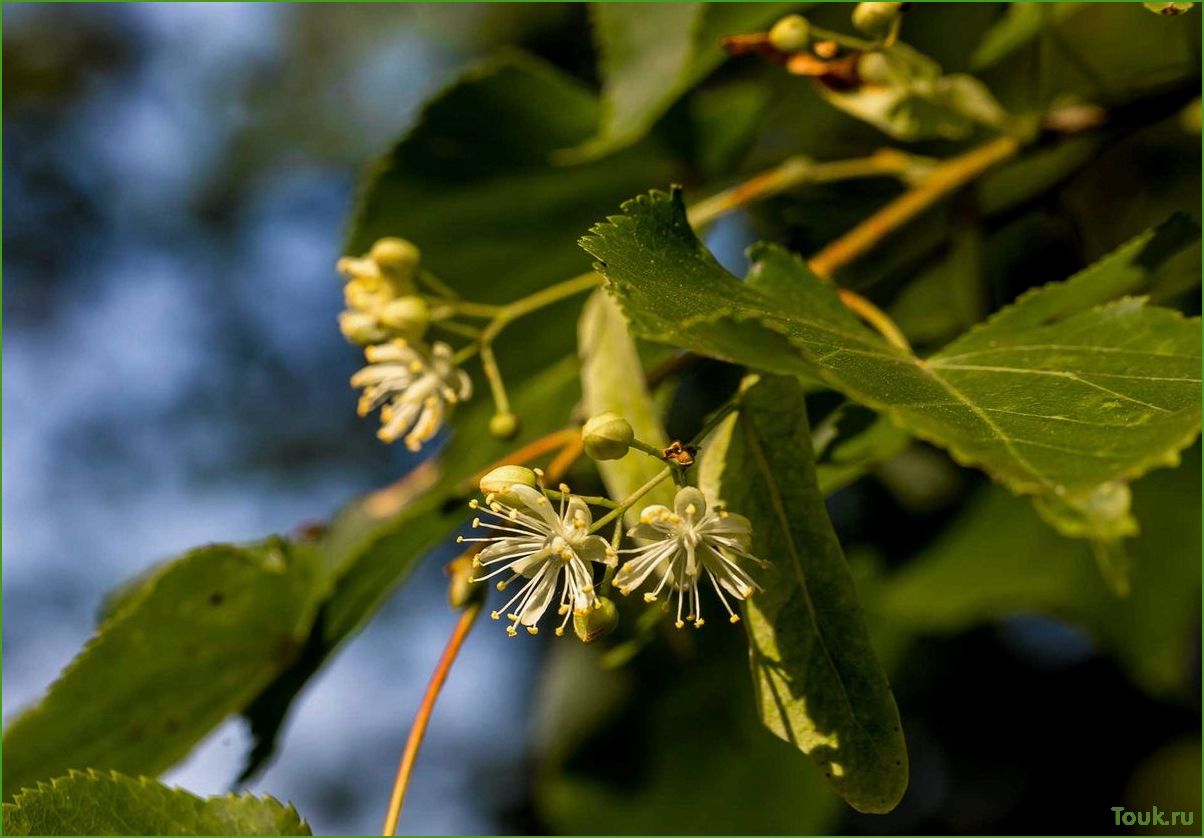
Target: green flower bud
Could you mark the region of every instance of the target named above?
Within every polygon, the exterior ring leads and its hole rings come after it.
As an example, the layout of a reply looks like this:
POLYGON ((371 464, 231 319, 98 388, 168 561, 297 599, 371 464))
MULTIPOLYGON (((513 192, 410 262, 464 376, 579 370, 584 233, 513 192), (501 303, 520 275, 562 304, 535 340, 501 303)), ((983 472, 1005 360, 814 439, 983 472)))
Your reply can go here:
POLYGON ((807 47, 810 41, 810 22, 802 16, 797 14, 790 14, 777 21, 769 32, 769 39, 772 46, 783 52, 796 52, 807 47))
POLYGON ((413 278, 418 268, 421 256, 419 249, 412 243, 404 239, 393 237, 387 237, 379 240, 373 245, 369 255, 378 266, 386 278, 399 294, 413 293, 413 278))
POLYGON ((462 555, 453 560, 447 565, 445 570, 450 578, 447 593, 449 605, 454 609, 461 610, 484 599, 487 589, 485 585, 478 581, 473 581, 474 569, 471 555, 462 555))
POLYGON ((383 325, 399 332, 409 340, 418 340, 425 334, 429 320, 429 311, 426 303, 419 296, 407 296, 386 303, 380 308, 379 319, 383 325))
POLYGON ((1190 2, 1146 2, 1142 4, 1150 11, 1163 16, 1176 16, 1184 13, 1190 10, 1194 4, 1190 2))
POLYGON ((346 339, 354 344, 365 346, 384 342, 388 337, 373 315, 357 311, 343 311, 338 316, 339 328, 346 339))
POLYGON ((511 486, 520 485, 533 488, 537 486, 537 479, 534 471, 526 467, 515 465, 505 465, 496 468, 487 473, 480 481, 479 486, 481 493, 487 496, 492 495, 499 495, 501 500, 506 500, 505 495, 511 486))
POLYGON ((616 607, 613 601, 606 597, 599 596, 594 607, 581 612, 575 612, 573 618, 574 631, 579 639, 583 642, 588 643, 610 634, 618 624, 618 616, 616 607))
POLYGON ((489 431, 495 438, 502 439, 510 439, 519 431, 519 421, 517 416, 509 412, 505 413, 498 413, 491 417, 489 424, 489 431))
POLYGON ((610 460, 622 458, 627 452, 634 438, 633 429, 624 418, 612 412, 607 412, 594 417, 587 421, 582 430, 582 434, 585 451, 590 458, 597 460, 610 460))
POLYGON ((904 4, 900 2, 862 2, 857 4, 852 14, 852 23, 859 30, 869 35, 877 37, 885 34, 900 13, 904 4))
POLYGON ((857 75, 863 83, 890 86, 897 81, 895 72, 888 58, 882 52, 869 52, 861 55, 857 62, 857 75))

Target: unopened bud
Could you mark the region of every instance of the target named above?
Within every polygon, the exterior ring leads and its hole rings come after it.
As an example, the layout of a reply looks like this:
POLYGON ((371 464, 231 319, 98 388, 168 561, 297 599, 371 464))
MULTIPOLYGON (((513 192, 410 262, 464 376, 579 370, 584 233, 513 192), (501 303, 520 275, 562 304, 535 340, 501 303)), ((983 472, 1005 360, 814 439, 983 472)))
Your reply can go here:
POLYGON ((454 609, 460 610, 483 600, 486 593, 486 586, 480 582, 473 580, 474 570, 472 557, 468 555, 462 555, 451 561, 445 568, 446 572, 450 578, 447 593, 449 605, 454 609))
POLYGON ((534 488, 537 484, 537 479, 535 474, 531 469, 516 465, 503 465, 492 470, 480 479, 479 487, 482 494, 488 496, 492 495, 503 501, 512 500, 506 495, 514 484, 534 488))
POLYGON ((801 15, 793 14, 784 17, 777 21, 769 32, 769 41, 774 48, 783 52, 795 52, 806 48, 810 42, 811 30, 809 21, 801 15))
POLYGON ((417 340, 422 338, 426 331, 429 320, 429 311, 426 303, 419 296, 408 296, 385 303, 379 310, 379 318, 382 324, 401 333, 408 340, 417 340))
POLYGON ((618 616, 616 607, 613 601, 606 597, 598 597, 594 606, 574 613, 573 620, 574 632, 582 642, 590 643, 611 633, 618 624, 618 616))
POLYGON ((627 452, 634 439, 634 433, 630 424, 622 417, 612 412, 608 412, 596 416, 587 421, 582 430, 582 435, 585 451, 590 458, 597 460, 610 460, 622 458, 627 452))
POLYGON ((399 293, 409 293, 413 291, 413 277, 418 268, 421 256, 419 249, 412 243, 407 240, 395 237, 387 237, 378 240, 371 248, 370 257, 378 266, 381 271, 399 293))
POLYGON ((370 314, 357 311, 343 311, 338 316, 339 328, 346 339, 355 344, 363 346, 380 343, 387 339, 387 335, 380 326, 375 317, 370 314))
POLYGON ((852 14, 852 23, 859 30, 869 35, 877 37, 885 34, 903 9, 904 3, 898 2, 862 2, 857 4, 852 14))
POLYGON ((519 421, 517 416, 510 412, 496 414, 490 419, 489 426, 490 433, 496 438, 501 439, 510 439, 518 432, 519 426, 519 421))

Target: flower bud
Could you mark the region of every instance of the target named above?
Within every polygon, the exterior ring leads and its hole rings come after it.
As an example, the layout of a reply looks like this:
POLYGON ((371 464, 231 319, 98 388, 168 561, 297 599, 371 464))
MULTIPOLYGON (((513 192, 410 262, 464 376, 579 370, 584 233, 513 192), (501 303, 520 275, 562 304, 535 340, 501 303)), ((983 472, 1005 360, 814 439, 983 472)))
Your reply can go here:
POLYGON ((386 303, 380 308, 379 317, 382 324, 399 332, 409 340, 418 340, 425 334, 429 319, 429 311, 426 303, 419 296, 407 296, 386 303))
POLYGON ((445 569, 450 578, 447 593, 449 605, 454 609, 460 610, 483 600, 487 589, 485 585, 478 581, 473 581, 474 569, 471 555, 461 555, 449 563, 445 569))
POLYGON ((857 74, 861 81, 867 84, 891 86, 896 80, 894 71, 888 59, 880 52, 868 52, 859 56, 857 63, 857 74))
POLYGON ((413 278, 418 268, 421 256, 419 249, 412 243, 407 240, 395 237, 387 237, 378 240, 372 247, 369 257, 374 261, 381 271, 399 293, 413 293, 413 278))
POLYGON ((634 433, 630 424, 622 417, 612 412, 608 412, 596 416, 587 421, 581 431, 586 454, 596 460, 613 460, 625 456, 634 438, 634 433))
POLYGON ((857 4, 852 14, 852 23, 859 30, 871 36, 878 37, 885 34, 900 13, 904 4, 900 2, 862 2, 857 4))
POLYGON ((339 328, 346 339, 352 343, 363 346, 380 343, 387 339, 387 335, 380 326, 375 317, 367 313, 356 311, 343 311, 338 316, 339 328))
POLYGON ((509 411, 504 413, 498 413, 491 417, 489 424, 489 431, 495 438, 502 439, 510 439, 518 432, 519 426, 519 421, 517 416, 509 411))
POLYGON ((589 643, 611 633, 618 624, 618 616, 616 607, 613 601, 606 597, 598 596, 594 607, 574 613, 573 618, 574 632, 582 642, 589 643))
POLYGON ((777 21, 769 32, 769 41, 774 48, 783 52, 795 52, 806 48, 810 41, 810 22, 802 16, 797 14, 790 14, 777 21))
POLYGON ((1150 11, 1163 16, 1176 16, 1184 13, 1190 10, 1194 4, 1190 2, 1146 2, 1142 4, 1150 11))
POLYGON ((505 496, 511 486, 516 485, 521 485, 533 488, 537 486, 537 479, 535 474, 531 469, 516 465, 505 465, 496 468, 487 473, 480 481, 479 486, 481 493, 487 496, 492 495, 498 495, 500 500, 506 500, 505 496))

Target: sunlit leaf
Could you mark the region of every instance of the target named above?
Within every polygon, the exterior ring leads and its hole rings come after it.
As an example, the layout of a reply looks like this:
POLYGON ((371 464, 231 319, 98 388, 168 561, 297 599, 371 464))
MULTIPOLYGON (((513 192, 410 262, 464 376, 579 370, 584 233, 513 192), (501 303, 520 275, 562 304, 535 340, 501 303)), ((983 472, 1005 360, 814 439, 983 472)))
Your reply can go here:
POLYGON ((219 545, 200 548, 164 566, 110 616, 42 700, 8 725, 3 736, 4 787, 7 799, 21 789, 80 767, 114 770, 153 776, 178 761, 210 730, 230 714, 239 712, 270 682, 293 662, 302 646, 322 593, 319 552, 313 547, 271 539, 261 545, 246 547, 219 545))
POLYGON ((762 244, 749 251, 754 266, 746 283, 725 271, 697 240, 687 222, 680 196, 655 192, 624 204, 624 214, 595 227, 582 245, 598 259, 612 289, 639 335, 759 369, 819 377, 854 400, 885 413, 910 433, 947 448, 960 463, 978 465, 1015 492, 1081 498, 1105 482, 1129 480, 1157 466, 1172 464, 1200 430, 1199 321, 1125 295, 1140 289, 1155 267, 1198 236, 1194 226, 1180 218, 1142 235, 1069 280, 1032 291, 932 357, 922 359, 892 345, 864 326, 839 300, 832 286, 815 278, 803 261, 779 248, 762 244))
POLYGON ((859 811, 884 812, 895 808, 908 783, 907 753, 888 679, 874 653, 850 572, 832 529, 817 481, 802 390, 792 378, 774 377, 755 382, 741 395, 738 413, 726 420, 709 440, 699 481, 706 491, 752 521, 754 554, 771 563, 763 578, 764 589, 744 603, 754 681, 762 720, 777 736, 799 748, 821 766, 832 788, 859 811))
POLYGON ((227 835, 304 836, 312 833, 291 805, 286 806, 271 798, 248 795, 230 795, 203 799, 180 789, 172 788, 145 777, 135 779, 115 772, 75 771, 23 791, 12 802, 3 804, 3 831, 9 835, 227 835))

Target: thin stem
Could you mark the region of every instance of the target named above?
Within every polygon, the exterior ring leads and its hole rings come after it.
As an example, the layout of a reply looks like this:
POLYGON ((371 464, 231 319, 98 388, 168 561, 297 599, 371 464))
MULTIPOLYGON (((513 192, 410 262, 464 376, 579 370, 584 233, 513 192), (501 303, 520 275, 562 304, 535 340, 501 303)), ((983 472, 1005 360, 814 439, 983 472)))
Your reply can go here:
POLYGON ((478 338, 480 334, 480 329, 448 320, 432 319, 431 324, 432 326, 443 329, 451 333, 456 334, 474 339, 478 338))
POLYGON ((417 275, 417 279, 437 294, 444 298, 451 300, 458 299, 460 296, 456 290, 452 288, 426 269, 420 268, 417 275))
POLYGON ((727 213, 801 185, 832 182, 860 178, 903 175, 918 162, 916 157, 894 149, 882 149, 867 157, 818 163, 801 156, 791 157, 775 167, 758 174, 733 187, 703 200, 689 208, 688 217, 692 226, 701 229, 727 213))
POLYGON ((575 497, 583 501, 588 505, 601 506, 611 509, 617 508, 619 504, 609 498, 598 496, 588 496, 571 493, 563 493, 558 490, 545 488, 545 492, 550 499, 555 500, 566 499, 570 497, 575 497))
POLYGON ((816 41, 834 41, 838 44, 847 48, 865 52, 876 50, 883 45, 884 39, 872 41, 811 25, 810 32, 812 39, 816 41))
MULTIPOLYGON (((475 485, 486 475, 496 468, 507 465, 528 463, 542 456, 572 444, 574 439, 580 440, 579 428, 569 427, 557 430, 538 438, 495 461, 473 476, 470 482, 475 485)), ((548 472, 553 472, 549 467, 548 472)))
POLYGON ((604 280, 601 276, 591 271, 550 286, 498 309, 493 316, 493 320, 482 333, 481 342, 487 344, 494 340, 501 331, 512 321, 561 300, 600 286, 604 280))
POLYGON ((497 414, 510 414, 511 410, 501 373, 496 361, 491 342, 482 337, 478 343, 483 371, 488 381, 493 399, 495 403, 497 414))
POLYGON ((574 464, 583 452, 583 440, 578 432, 573 438, 566 443, 549 464, 546 470, 546 476, 551 481, 558 481, 574 464))
POLYGON ((643 442, 637 439, 633 439, 630 445, 630 447, 648 455, 661 462, 665 459, 663 451, 649 444, 643 442))
POLYGON ((656 475, 620 502, 617 507, 595 522, 590 529, 590 533, 596 533, 606 525, 620 516, 634 503, 653 489, 671 475, 672 469, 667 467, 656 475))
MULTIPOLYGON (((617 568, 617 564, 607 564, 604 570, 604 575, 601 584, 601 596, 608 596, 611 590, 612 582, 614 576, 617 568)), ((612 548, 617 551, 620 545, 622 536, 622 518, 620 517, 615 519, 615 526, 611 541, 612 548)))
POLYGON ((409 733, 399 764, 381 834, 386 837, 395 834, 409 782, 436 700, 452 666, 465 640, 482 609, 482 603, 478 601, 471 604, 462 611, 439 661, 432 675, 409 733))
POLYGON ((913 350, 902 331, 888 315, 866 298, 855 292, 841 287, 838 291, 841 302, 875 329, 891 344, 909 353, 913 350))
POLYGON ((838 271, 869 251, 883 239, 952 192, 973 180, 989 169, 1016 155, 1021 150, 1021 141, 1015 137, 1005 134, 963 154, 936 165, 927 177, 815 254, 808 263, 812 270, 822 278, 829 279, 838 271))
POLYGON ((508 307, 460 300, 443 301, 439 301, 453 312, 467 316, 485 319, 492 319, 500 315, 508 307))

